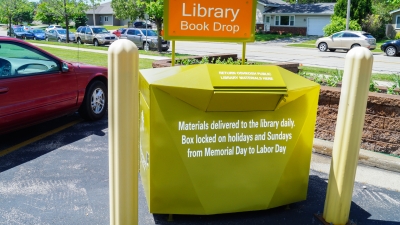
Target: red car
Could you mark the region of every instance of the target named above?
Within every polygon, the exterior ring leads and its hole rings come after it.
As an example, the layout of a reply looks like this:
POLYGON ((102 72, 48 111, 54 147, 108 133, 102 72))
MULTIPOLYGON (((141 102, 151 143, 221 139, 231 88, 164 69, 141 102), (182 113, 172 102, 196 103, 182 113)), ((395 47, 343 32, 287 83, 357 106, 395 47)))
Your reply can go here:
POLYGON ((122 33, 127 29, 125 28, 119 28, 119 29, 112 32, 112 34, 116 35, 118 38, 120 37, 122 33))
POLYGON ((63 60, 53 55, 22 40, 0 36, 0 133, 5 133, 23 127, 68 114, 78 111, 83 118, 89 120, 96 120, 100 119, 105 115, 107 106, 107 68, 102 67, 69 62, 63 60))

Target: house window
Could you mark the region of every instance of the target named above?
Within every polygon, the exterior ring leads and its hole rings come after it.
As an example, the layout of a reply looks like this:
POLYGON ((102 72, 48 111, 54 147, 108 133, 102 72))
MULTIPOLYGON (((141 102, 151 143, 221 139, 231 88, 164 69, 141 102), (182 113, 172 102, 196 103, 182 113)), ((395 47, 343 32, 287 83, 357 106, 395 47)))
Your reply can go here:
POLYGON ((104 19, 105 22, 108 21, 108 16, 105 16, 104 19))
POLYGON ((100 22, 102 22, 102 16, 98 17, 100 18, 100 22))
POLYGON ((397 16, 396 17, 396 29, 400 29, 400 15, 399 15, 397 16))
POLYGON ((280 26, 294 26, 294 16, 276 16, 275 23, 275 25, 280 26))

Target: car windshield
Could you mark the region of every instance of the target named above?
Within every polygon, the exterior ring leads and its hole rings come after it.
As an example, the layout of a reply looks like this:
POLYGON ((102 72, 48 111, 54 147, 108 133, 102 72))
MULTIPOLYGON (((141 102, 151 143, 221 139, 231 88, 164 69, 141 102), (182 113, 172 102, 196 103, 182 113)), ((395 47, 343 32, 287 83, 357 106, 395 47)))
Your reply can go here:
POLYGON ((158 36, 156 32, 153 30, 142 30, 143 34, 146 36, 158 36))
POLYGON ((106 29, 104 28, 92 28, 92 29, 95 34, 108 33, 110 32, 106 29))
POLYGON ((14 32, 24 32, 23 28, 16 28, 15 27, 14 32))
POLYGON ((34 33, 44 33, 44 31, 39 29, 36 29, 31 31, 34 33))
POLYGON ((58 30, 57 29, 58 34, 66 34, 66 30, 62 29, 58 30))

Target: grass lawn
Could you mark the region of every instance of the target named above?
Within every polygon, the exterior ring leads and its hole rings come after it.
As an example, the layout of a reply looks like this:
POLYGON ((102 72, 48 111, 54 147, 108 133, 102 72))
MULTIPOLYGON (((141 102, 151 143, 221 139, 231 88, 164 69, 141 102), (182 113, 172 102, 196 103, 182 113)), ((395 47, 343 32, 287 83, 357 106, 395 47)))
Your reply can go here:
MULTIPOLYGON (((60 49, 49 47, 41 47, 41 49, 43 49, 48 52, 55 55, 60 58, 67 61, 76 62, 80 62, 88 64, 107 67, 108 65, 108 58, 107 60, 108 55, 106 54, 100 53, 86 52, 80 51, 79 54, 79 58, 78 55, 78 51, 76 50, 72 50, 60 49)), ((155 60, 149 59, 139 59, 139 69, 145 69, 152 68, 152 62, 155 60)))
POLYGON ((256 34, 255 37, 255 41, 269 41, 279 39, 291 37, 294 37, 294 35, 290 34, 256 34))
MULTIPOLYGON (((49 41, 49 42, 44 41, 26 40, 26 41, 31 43, 34 44, 36 43, 41 44, 46 44, 58 46, 78 47, 80 48, 91 49, 101 50, 108 51, 108 46, 95 46, 87 44, 78 45, 77 43, 61 43, 49 41)), ((172 57, 172 53, 170 52, 164 52, 150 51, 139 50, 139 54, 147 55, 160 56, 168 57, 172 57)), ((175 55, 176 57, 183 56, 190 56, 187 54, 182 54, 176 53, 175 55)))

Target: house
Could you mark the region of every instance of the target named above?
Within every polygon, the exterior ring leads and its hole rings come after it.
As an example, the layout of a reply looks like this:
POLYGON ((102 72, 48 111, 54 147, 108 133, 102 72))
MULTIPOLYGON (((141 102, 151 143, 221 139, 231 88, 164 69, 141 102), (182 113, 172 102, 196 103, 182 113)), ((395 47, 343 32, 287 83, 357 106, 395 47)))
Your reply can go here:
MULTIPOLYGON (((256 29, 269 32, 284 32, 305 35, 323 35, 323 27, 331 22, 330 18, 334 10, 334 3, 301 4, 291 4, 287 3, 282 0, 258 0, 256 15, 256 29)), ((106 25, 121 26, 128 25, 129 20, 120 20, 116 18, 110 2, 106 2, 95 8, 94 12, 96 25, 106 25)), ((87 25, 93 25, 93 9, 90 9, 85 12, 88 18, 87 25)))
POLYGON ((127 25, 129 20, 128 19, 124 20, 120 20, 116 18, 113 10, 111 6, 111 2, 108 2, 101 4, 93 10, 93 8, 88 9, 85 13, 86 13, 88 19, 87 24, 88 25, 98 25, 105 26, 103 25, 116 26, 122 26, 127 25), (94 24, 93 16, 93 12, 95 16, 95 22, 94 24))
POLYGON ((259 0, 257 5, 256 24, 257 29, 268 32, 282 32, 305 35, 316 35, 320 36, 324 35, 322 28, 331 22, 331 16, 333 15, 335 3, 298 4, 290 4, 280 0, 259 0))
POLYGON ((392 23, 386 25, 386 36, 390 39, 394 39, 396 35, 396 34, 400 32, 400 9, 398 9, 390 12, 388 13, 390 14, 392 19, 392 23))

